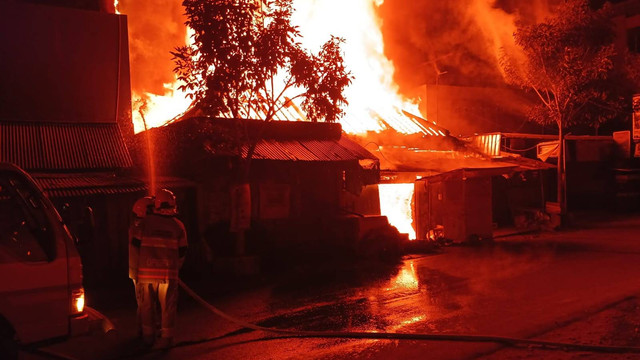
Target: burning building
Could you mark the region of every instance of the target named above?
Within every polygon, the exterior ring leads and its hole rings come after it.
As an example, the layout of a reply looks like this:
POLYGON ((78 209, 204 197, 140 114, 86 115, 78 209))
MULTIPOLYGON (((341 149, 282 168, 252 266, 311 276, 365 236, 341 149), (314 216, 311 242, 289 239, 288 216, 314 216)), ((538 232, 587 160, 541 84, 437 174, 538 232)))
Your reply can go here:
MULTIPOLYGON (((499 163, 494 159, 483 158, 480 152, 472 150, 467 144, 450 135, 449 131, 432 121, 438 118, 439 99, 435 101, 435 113, 432 99, 447 93, 454 93, 457 89, 450 87, 438 87, 437 80, 435 91, 422 91, 423 99, 428 120, 416 115, 420 113, 419 98, 412 99, 400 94, 394 79, 395 70, 393 64, 387 57, 382 39, 379 2, 361 0, 351 2, 340 12, 334 11, 338 7, 342 8, 346 5, 332 2, 295 2, 294 22, 300 26, 303 45, 313 49, 323 43, 329 33, 345 38, 345 62, 356 78, 346 92, 349 103, 345 116, 340 122, 345 133, 340 137, 350 139, 366 148, 380 160, 382 171, 381 184, 367 184, 362 192, 374 194, 371 198, 379 199, 379 203, 354 212, 367 213, 380 213, 387 216, 392 224, 411 238, 424 238, 426 234, 416 234, 414 188, 416 179, 437 175, 460 169, 491 168, 504 168, 503 175, 510 176, 515 168, 522 170, 521 164, 499 163), (349 17, 344 21, 334 21, 339 16, 349 17)), ((166 92, 154 90, 140 82, 134 83, 134 92, 138 97, 151 99, 162 104, 177 103, 179 98, 185 98, 185 94, 175 90, 178 85, 173 74, 169 70, 165 80, 172 82, 163 86, 166 92)), ((186 28, 174 27, 180 17, 180 12, 166 10, 172 14, 154 18, 160 22, 165 21, 172 26, 164 27, 163 33, 177 42, 189 42, 186 28)), ((143 5, 137 5, 129 1, 121 1, 117 9, 130 15, 131 23, 144 24, 143 5)), ((135 68, 150 68, 148 60, 135 60, 144 58, 144 41, 138 39, 132 46, 133 79, 137 78, 135 68)), ((508 112, 522 114, 522 104, 529 100, 518 98, 518 101, 505 101, 506 106, 516 103, 508 112)), ((182 125, 175 123, 168 126, 171 130, 153 130, 155 134, 168 132, 180 133, 182 125)), ((136 33, 150 40, 155 36, 144 34, 144 26, 136 26, 136 33)), ((442 99, 442 117, 453 118, 447 111, 447 102, 442 99)), ((153 127, 169 120, 172 115, 168 115, 160 123, 152 116, 149 125, 153 127)), ((466 118, 474 118, 487 112, 481 109, 474 116, 472 108, 466 118)), ((277 124, 269 126, 294 128, 298 125, 277 124)), ((169 60, 169 52, 177 43, 166 47, 167 56, 164 62, 169 60)), ((293 120, 304 120, 304 117, 294 116, 293 120)), ((149 111, 153 112, 159 106, 151 106, 149 111)), ((494 98, 506 96, 491 94, 494 98)), ((526 170, 536 169, 537 164, 526 170)), ((155 66, 160 70, 167 66, 155 66)), ((486 95, 491 91, 479 91, 486 95)), ((316 125, 300 125, 310 128, 316 125)), ((354 210, 362 205, 353 205, 354 210)), ((187 120, 193 124, 197 120, 187 120)), ((144 128, 138 124, 137 129, 144 128)), ((277 160, 266 158, 262 160, 277 160)))
POLYGON ((367 148, 381 160, 381 182, 379 186, 382 213, 389 217, 390 222, 412 239, 435 240, 434 232, 447 239, 462 242, 472 238, 491 238, 497 228, 503 229, 530 226, 527 221, 545 211, 545 188, 549 188, 549 184, 544 184, 549 172, 555 166, 500 150, 501 144, 498 138, 489 136, 470 139, 463 139, 450 136, 448 130, 411 114, 406 113, 394 121, 405 122, 404 127, 421 126, 420 130, 412 135, 402 134, 391 128, 380 133, 370 133, 365 136, 355 138, 362 143, 368 143, 367 148))

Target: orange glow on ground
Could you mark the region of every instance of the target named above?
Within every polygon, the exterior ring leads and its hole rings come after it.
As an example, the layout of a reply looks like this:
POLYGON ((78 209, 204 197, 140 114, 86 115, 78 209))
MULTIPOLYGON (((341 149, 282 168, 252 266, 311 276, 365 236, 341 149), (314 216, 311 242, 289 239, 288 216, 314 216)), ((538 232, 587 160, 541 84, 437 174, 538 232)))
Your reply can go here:
POLYGON ((414 191, 414 183, 402 184, 379 184, 380 207, 382 215, 387 216, 389 223, 397 228, 399 232, 409 234, 409 239, 415 239, 416 235, 412 225, 412 214, 411 203, 414 191))
POLYGON ((409 290, 417 290, 419 287, 419 281, 415 271, 413 261, 410 261, 408 269, 405 265, 400 272, 394 280, 394 284, 399 287, 409 290))

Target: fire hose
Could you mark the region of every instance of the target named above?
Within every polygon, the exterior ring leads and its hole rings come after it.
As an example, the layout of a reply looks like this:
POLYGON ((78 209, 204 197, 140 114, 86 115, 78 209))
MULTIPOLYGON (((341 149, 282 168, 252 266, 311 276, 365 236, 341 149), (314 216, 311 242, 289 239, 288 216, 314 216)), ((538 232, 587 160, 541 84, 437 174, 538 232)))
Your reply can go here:
MULTIPOLYGON (((265 327, 244 321, 228 314, 209 303, 183 282, 179 278, 179 284, 185 292, 201 305, 213 313, 243 328, 281 335, 275 337, 258 339, 258 341, 282 339, 287 338, 330 338, 353 339, 402 340, 441 341, 487 343, 494 343, 512 347, 533 346, 548 350, 581 351, 604 353, 640 353, 640 347, 628 346, 610 346, 570 343, 487 335, 449 334, 421 333, 375 332, 333 331, 314 331, 282 329, 265 327)), ((184 341, 176 344, 172 347, 191 346, 221 339, 237 332, 235 331, 226 335, 194 341, 184 341)), ((77 360, 66 355, 44 349, 34 349, 34 353, 62 360, 77 360)), ((136 353, 124 357, 137 357, 145 353, 136 353)))

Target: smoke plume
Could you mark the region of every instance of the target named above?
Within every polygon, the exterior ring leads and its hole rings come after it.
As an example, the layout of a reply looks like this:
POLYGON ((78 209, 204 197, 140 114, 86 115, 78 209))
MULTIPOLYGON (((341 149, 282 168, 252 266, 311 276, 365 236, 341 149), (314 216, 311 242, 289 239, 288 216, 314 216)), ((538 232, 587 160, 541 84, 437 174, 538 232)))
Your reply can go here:
POLYGON ((522 0, 453 0, 449 1, 427 0, 406 1, 402 0, 386 0, 379 8, 386 54, 395 66, 395 80, 403 92, 408 91, 420 85, 437 83, 464 86, 494 86, 503 84, 502 73, 498 61, 501 51, 514 51, 513 35, 518 21, 533 22, 543 19, 548 13, 551 0, 526 1, 522 0))

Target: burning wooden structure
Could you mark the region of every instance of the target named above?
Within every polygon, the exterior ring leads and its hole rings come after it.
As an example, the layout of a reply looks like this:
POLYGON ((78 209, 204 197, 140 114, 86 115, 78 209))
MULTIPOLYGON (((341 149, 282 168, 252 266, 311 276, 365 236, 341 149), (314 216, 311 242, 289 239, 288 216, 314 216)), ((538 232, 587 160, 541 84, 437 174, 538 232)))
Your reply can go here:
POLYGON ((381 133, 370 133, 365 137, 355 139, 366 145, 381 160, 381 182, 378 186, 381 202, 381 214, 389 216, 390 222, 413 239, 430 240, 441 237, 460 242, 475 238, 492 238, 495 228, 531 227, 534 218, 545 212, 543 179, 545 171, 554 166, 506 152, 497 157, 482 151, 471 141, 450 136, 446 129, 413 115, 405 113, 403 122, 414 122, 423 129, 412 134, 400 134, 391 127, 381 133))

